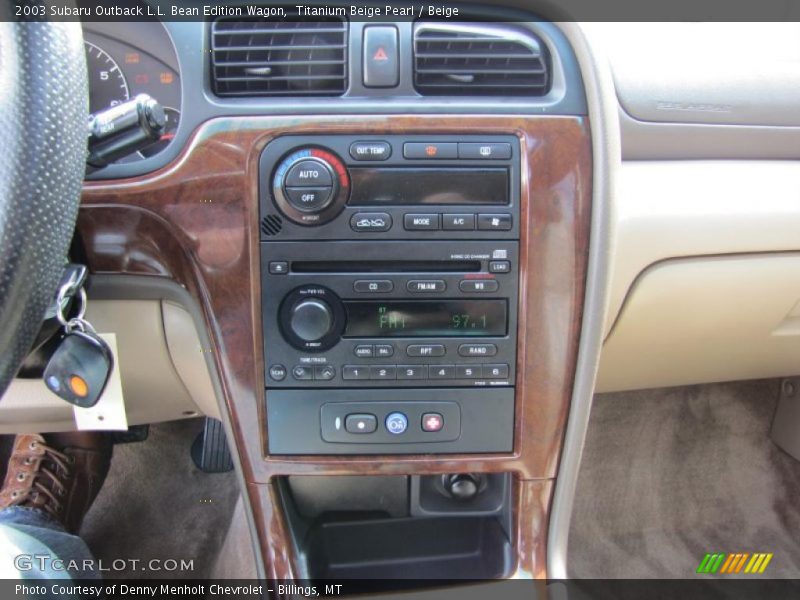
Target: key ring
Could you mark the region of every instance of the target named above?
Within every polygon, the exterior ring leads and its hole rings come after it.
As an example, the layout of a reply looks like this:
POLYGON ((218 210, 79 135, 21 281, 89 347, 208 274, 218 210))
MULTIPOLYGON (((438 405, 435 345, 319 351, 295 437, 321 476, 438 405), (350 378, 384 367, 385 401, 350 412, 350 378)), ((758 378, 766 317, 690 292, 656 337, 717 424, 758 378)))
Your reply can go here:
POLYGON ((66 299, 74 295, 74 291, 73 286, 69 284, 65 284, 59 289, 56 302, 57 306, 56 316, 59 323, 65 328, 69 328, 70 324, 75 321, 83 321, 86 312, 87 304, 87 295, 85 290, 82 286, 78 291, 78 297, 80 304, 80 308, 77 316, 72 319, 67 320, 63 313, 66 305, 66 299))

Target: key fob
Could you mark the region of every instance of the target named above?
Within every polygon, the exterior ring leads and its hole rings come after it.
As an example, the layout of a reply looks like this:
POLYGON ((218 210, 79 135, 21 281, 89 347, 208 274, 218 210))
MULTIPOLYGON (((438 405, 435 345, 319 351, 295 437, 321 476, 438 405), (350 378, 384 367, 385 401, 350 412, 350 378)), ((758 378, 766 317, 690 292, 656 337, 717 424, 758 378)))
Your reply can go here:
POLYGON ((70 403, 85 408, 94 406, 101 396, 113 368, 113 356, 107 343, 98 336, 77 329, 66 334, 48 363, 43 376, 45 384, 53 393, 70 403))

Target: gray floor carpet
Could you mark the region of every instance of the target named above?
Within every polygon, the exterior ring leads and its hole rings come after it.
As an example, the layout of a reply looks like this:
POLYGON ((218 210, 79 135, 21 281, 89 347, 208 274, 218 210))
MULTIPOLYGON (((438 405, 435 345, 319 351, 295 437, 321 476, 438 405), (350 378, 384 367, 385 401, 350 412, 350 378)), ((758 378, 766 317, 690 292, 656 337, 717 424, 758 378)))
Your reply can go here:
POLYGON ((568 561, 571 577, 594 578, 692 578, 705 552, 771 552, 775 555, 763 576, 800 577, 800 464, 770 442, 769 431, 778 396, 778 381, 755 381, 597 395, 595 399, 579 480, 570 536, 568 561))
POLYGON ((138 571, 129 570, 105 573, 105 578, 124 577, 140 578, 153 577, 183 578, 208 577, 222 545, 239 493, 234 473, 208 474, 199 471, 192 462, 189 451, 192 441, 202 427, 203 420, 186 420, 151 426, 149 438, 145 442, 116 445, 110 473, 97 499, 87 515, 80 533, 96 556, 108 566, 116 559, 138 559, 142 561, 138 571), (152 559, 193 560, 194 570, 158 573, 141 569, 152 559))

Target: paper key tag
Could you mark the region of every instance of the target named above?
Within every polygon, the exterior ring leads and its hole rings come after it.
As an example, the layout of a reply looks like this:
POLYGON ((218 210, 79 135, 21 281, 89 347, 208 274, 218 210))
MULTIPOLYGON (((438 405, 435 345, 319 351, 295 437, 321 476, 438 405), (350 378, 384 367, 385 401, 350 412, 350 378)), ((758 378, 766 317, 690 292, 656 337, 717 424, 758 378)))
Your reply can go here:
POLYGON ((120 358, 117 350, 116 335, 112 333, 102 333, 98 336, 108 343, 114 357, 113 369, 102 395, 95 405, 89 408, 73 407, 74 419, 78 430, 103 430, 124 431, 128 429, 127 419, 121 383, 120 368, 120 358))

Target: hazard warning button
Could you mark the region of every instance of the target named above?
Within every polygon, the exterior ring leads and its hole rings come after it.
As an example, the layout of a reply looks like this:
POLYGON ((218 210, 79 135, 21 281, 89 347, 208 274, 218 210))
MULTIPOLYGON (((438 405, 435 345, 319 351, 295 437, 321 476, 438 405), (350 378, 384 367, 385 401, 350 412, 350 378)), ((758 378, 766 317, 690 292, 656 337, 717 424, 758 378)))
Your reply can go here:
POLYGON ((398 38, 398 32, 395 26, 369 26, 364 28, 363 47, 363 82, 366 87, 396 87, 399 83, 398 38))

